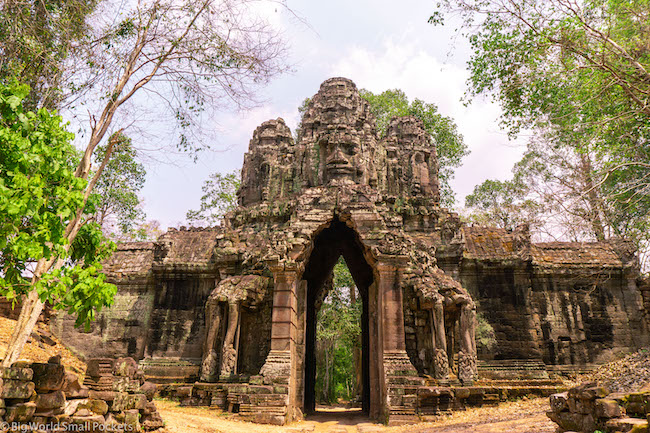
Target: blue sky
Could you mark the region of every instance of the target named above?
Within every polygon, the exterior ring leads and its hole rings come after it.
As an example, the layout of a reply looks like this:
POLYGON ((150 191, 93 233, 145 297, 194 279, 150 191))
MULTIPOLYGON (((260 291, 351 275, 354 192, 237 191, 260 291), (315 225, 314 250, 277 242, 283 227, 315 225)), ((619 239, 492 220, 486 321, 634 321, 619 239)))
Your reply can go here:
POLYGON ((441 113, 454 119, 471 152, 457 172, 452 184, 460 206, 474 186, 489 178, 506 179, 511 176, 511 169, 524 150, 522 145, 510 141, 498 125, 499 108, 484 98, 476 99, 467 108, 461 101, 466 88, 465 82, 468 76, 465 65, 469 54, 466 42, 456 34, 453 22, 439 28, 426 23, 435 6, 435 2, 410 0, 394 1, 349 0, 345 1, 289 1, 288 5, 301 21, 284 9, 272 3, 259 3, 260 10, 283 34, 289 45, 289 59, 294 71, 276 79, 260 95, 264 102, 257 107, 245 112, 223 112, 214 119, 205 119, 218 131, 211 146, 216 150, 202 154, 196 164, 185 158, 177 158, 171 163, 147 162, 147 181, 142 193, 147 219, 156 219, 165 227, 183 225, 187 209, 198 209, 203 181, 213 172, 228 172, 240 168, 252 133, 256 126, 268 119, 283 117, 293 130, 298 122, 297 108, 303 99, 316 93, 321 82, 330 77, 343 76, 352 79, 358 87, 378 92, 393 88, 403 89, 410 99, 418 98, 437 104, 441 113))

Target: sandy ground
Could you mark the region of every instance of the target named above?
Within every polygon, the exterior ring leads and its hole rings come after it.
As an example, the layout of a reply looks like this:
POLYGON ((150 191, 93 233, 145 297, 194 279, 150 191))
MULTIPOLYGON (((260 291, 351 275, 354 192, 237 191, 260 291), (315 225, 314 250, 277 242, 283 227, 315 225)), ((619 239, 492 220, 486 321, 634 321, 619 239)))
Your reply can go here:
POLYGON ((554 433, 557 427, 545 415, 548 405, 548 399, 540 398, 506 403, 497 407, 477 408, 444 416, 433 422, 401 427, 387 427, 371 423, 360 411, 348 411, 341 409, 322 410, 304 420, 284 427, 263 425, 239 421, 231 415, 206 408, 189 408, 179 407, 177 403, 165 400, 157 400, 156 403, 165 422, 167 433, 283 433, 296 432, 333 433, 372 433, 376 432, 389 433, 405 432, 414 433, 459 433, 463 432, 484 433, 554 433))

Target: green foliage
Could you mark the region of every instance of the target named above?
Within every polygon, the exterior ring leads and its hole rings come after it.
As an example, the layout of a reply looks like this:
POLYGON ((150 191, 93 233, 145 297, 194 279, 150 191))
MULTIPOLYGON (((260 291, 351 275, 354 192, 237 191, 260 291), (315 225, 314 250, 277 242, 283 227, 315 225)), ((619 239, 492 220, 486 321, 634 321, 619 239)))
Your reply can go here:
MULTIPOLYGON (((116 290, 114 285, 106 283, 100 271, 100 261, 111 253, 114 245, 105 239, 96 223, 82 226, 72 246, 67 244, 66 225, 83 205, 86 181, 74 176, 78 155, 70 142, 73 137, 62 125, 60 117, 43 109, 35 113, 24 111, 22 102, 29 92, 27 85, 0 86, 0 294, 14 300, 35 289, 42 301, 49 301, 56 309, 64 309, 77 316, 77 325, 87 323, 102 306, 109 305, 116 290), (62 261, 65 265, 36 279, 31 278, 36 262, 42 258, 62 261)), ((90 205, 84 211, 90 215, 94 210, 90 205)))
POLYGON ((88 32, 87 19, 98 4, 98 0, 5 0, 0 7, 0 84, 9 84, 13 78, 31 86, 31 91, 24 101, 25 108, 31 110, 41 107, 50 109, 58 107, 64 96, 63 91, 60 87, 66 74, 66 62, 88 32))
POLYGON ((429 134, 437 149, 439 168, 439 176, 441 192, 441 202, 446 206, 453 206, 455 202, 454 194, 449 184, 454 174, 454 169, 460 166, 462 158, 469 153, 468 149, 452 118, 439 114, 437 105, 417 99, 410 102, 404 92, 398 89, 388 90, 376 95, 363 88, 360 92, 362 98, 370 103, 371 110, 377 119, 377 128, 380 136, 385 135, 388 126, 392 117, 409 116, 414 116, 423 121, 425 129, 429 134))
POLYGON ((186 217, 191 224, 201 224, 216 225, 220 224, 221 220, 226 213, 236 208, 237 204, 237 191, 240 185, 240 175, 238 171, 234 171, 224 175, 220 173, 214 173, 204 183, 202 190, 204 194, 201 198, 200 208, 197 210, 191 210, 187 212, 186 217))
POLYGON ((317 371, 315 391, 317 399, 326 404, 335 402, 339 399, 349 400, 355 396, 356 388, 356 375, 357 363, 361 360, 355 358, 355 352, 359 353, 361 346, 360 342, 361 334, 360 322, 362 309, 361 299, 352 296, 356 288, 350 273, 342 257, 334 267, 333 276, 333 286, 318 312, 317 319, 317 371))
POLYGON ((605 1, 595 0, 573 3, 556 0, 532 0, 496 2, 478 0, 442 1, 432 22, 439 23, 443 12, 459 16, 464 22, 463 29, 472 47, 468 97, 483 94, 490 94, 503 108, 502 122, 514 136, 524 129, 534 132, 525 161, 514 171, 526 174, 524 165, 533 164, 535 176, 526 176, 535 183, 533 193, 544 198, 542 203, 549 213, 562 214, 558 226, 569 224, 583 226, 569 236, 598 239, 622 235, 636 237, 637 245, 647 241, 638 236, 648 227, 647 216, 650 212, 650 167, 647 143, 650 139, 650 25, 650 2, 619 0, 605 1))
POLYGON ((466 197, 465 206, 470 210, 469 221, 484 225, 491 225, 512 230, 518 226, 524 224, 535 226, 537 222, 537 214, 539 207, 534 201, 525 199, 526 188, 520 183, 515 180, 511 181, 487 180, 475 187, 473 192, 466 197))
MULTIPOLYGON (((138 193, 144 185, 146 173, 143 165, 137 161, 137 152, 133 147, 131 139, 121 132, 117 132, 108 139, 114 143, 109 159, 94 189, 96 196, 96 219, 99 225, 108 233, 112 231, 109 225, 117 224, 118 234, 135 236, 137 227, 143 222, 145 215, 141 209, 138 193)), ((107 145, 95 148, 95 158, 100 165, 105 157, 107 145)))
MULTIPOLYGON (((140 206, 140 200, 138 193, 144 185, 146 173, 143 165, 137 161, 137 155, 130 138, 121 132, 116 132, 108 139, 114 143, 108 162, 94 189, 97 212, 95 217, 98 223, 106 233, 111 233, 113 224, 117 225, 117 232, 121 235, 134 235, 137 226, 143 221, 145 216, 140 206)), ((95 148, 95 159, 100 165, 106 156, 107 145, 95 148)))
POLYGON ((492 351, 495 347, 497 343, 496 335, 494 329, 481 313, 477 313, 476 341, 477 349, 478 353, 488 353, 492 351))

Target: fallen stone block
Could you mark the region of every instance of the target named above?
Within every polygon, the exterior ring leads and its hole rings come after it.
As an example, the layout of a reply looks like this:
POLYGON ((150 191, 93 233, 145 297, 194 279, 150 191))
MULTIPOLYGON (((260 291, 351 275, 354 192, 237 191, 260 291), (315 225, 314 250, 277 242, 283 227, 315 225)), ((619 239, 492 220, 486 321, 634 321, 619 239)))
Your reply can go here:
POLYGON ((19 380, 4 380, 3 383, 2 392, 0 395, 3 399, 27 399, 31 398, 34 392, 35 388, 34 382, 27 382, 19 380))
POLYGON ((115 412, 130 410, 141 410, 145 408, 148 402, 146 396, 143 394, 136 394, 118 393, 116 397, 111 406, 111 411, 117 411, 115 412))
POLYGON ((31 368, 19 366, 15 364, 11 367, 5 368, 2 371, 2 378, 7 379, 23 381, 27 382, 32 381, 33 376, 33 372, 31 368))
POLYGON ((18 422, 26 422, 30 421, 34 414, 36 410, 36 404, 32 402, 28 402, 24 403, 20 403, 6 408, 5 421, 9 423, 18 422))
POLYGON ((613 418, 620 417, 625 415, 625 410, 619 405, 617 401, 608 399, 597 399, 595 402, 595 410, 594 414, 599 418, 613 418))
POLYGON ((81 384, 77 375, 70 372, 66 372, 64 384, 62 389, 67 399, 78 398, 89 398, 89 389, 81 384))
POLYGON ((140 415, 138 410, 135 409, 125 410, 125 414, 124 423, 126 428, 131 432, 142 432, 142 427, 140 423, 140 415))
POLYGON ((45 392, 61 390, 64 386, 66 374, 64 366, 56 363, 33 363, 31 367, 33 371, 33 380, 36 390, 45 392))
POLYGON ((89 393, 89 398, 103 400, 109 402, 110 402, 114 401, 115 397, 116 397, 117 393, 113 391, 100 391, 90 390, 89 393))
POLYGON ((138 370, 137 362, 133 358, 129 357, 116 359, 113 366, 113 375, 121 377, 133 378, 138 370))
POLYGON ((114 359, 109 358, 94 358, 87 361, 86 376, 92 377, 113 376, 114 359))
POLYGON ((634 418, 617 418, 608 420, 605 425, 607 431, 612 432, 620 432, 624 433, 633 431, 635 433, 648 433, 648 421, 644 419, 634 418))
POLYGON ((153 400, 154 397, 157 390, 157 388, 155 384, 151 382, 146 382, 140 387, 140 391, 145 394, 145 395, 149 401, 153 400))
POLYGON ((66 401, 65 394, 61 391, 56 391, 51 393, 39 394, 36 398, 36 402, 37 410, 40 414, 40 412, 56 408, 64 408, 66 401))
POLYGON ((69 418, 69 423, 75 426, 67 427, 71 431, 82 431, 85 433, 102 433, 106 431, 105 420, 103 416, 97 415, 92 415, 84 416, 76 415, 69 418))

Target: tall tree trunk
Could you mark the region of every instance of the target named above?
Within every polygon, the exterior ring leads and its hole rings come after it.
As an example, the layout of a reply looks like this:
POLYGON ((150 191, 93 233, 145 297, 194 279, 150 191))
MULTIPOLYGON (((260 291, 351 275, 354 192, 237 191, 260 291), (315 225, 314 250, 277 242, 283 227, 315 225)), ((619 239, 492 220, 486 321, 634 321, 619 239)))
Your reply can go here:
POLYGON ((586 199, 589 205, 588 216, 592 231, 598 241, 605 241, 605 234, 604 225, 602 220, 601 203, 599 199, 599 195, 593 180, 592 166, 591 161, 589 156, 584 154, 580 154, 582 174, 585 182, 586 191, 586 199))
MULTIPOLYGON (((37 263, 30 284, 32 288, 24 302, 1 366, 8 367, 17 361, 41 314, 44 304, 39 298, 38 294, 34 287, 46 273, 59 269, 63 266, 64 262, 61 258, 55 257, 50 259, 41 258, 37 263)), ((84 201, 73 218, 67 223, 65 231, 67 240, 64 250, 67 254, 83 223, 83 210, 91 193, 110 157, 117 138, 109 141, 103 161, 94 176, 88 184, 84 193, 84 201)), ((90 159, 86 160, 82 159, 77 169, 79 178, 87 179, 90 168, 90 159)))
MULTIPOLYGON (((21 353, 36 324, 45 304, 40 300, 36 290, 32 289, 24 300, 16 325, 13 332, 1 365, 3 367, 9 367, 18 360, 21 353)), ((42 259, 37 263, 31 282, 32 287, 39 282, 42 276, 50 270, 61 266, 63 261, 51 259, 50 260, 42 259)))

